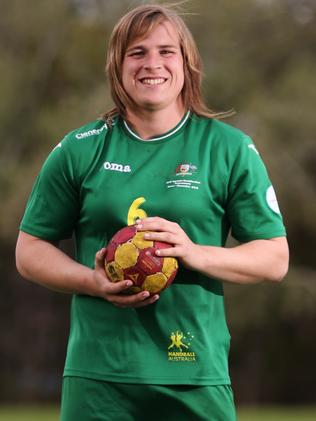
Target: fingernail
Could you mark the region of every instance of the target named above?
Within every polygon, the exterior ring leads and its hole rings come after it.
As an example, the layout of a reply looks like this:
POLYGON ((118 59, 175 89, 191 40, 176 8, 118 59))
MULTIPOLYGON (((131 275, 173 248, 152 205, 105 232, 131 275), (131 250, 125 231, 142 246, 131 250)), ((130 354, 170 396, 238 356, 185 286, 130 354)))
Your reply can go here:
POLYGON ((161 251, 160 250, 156 250, 155 254, 156 252, 156 255, 160 255, 161 253, 161 251))
POLYGON ((146 291, 142 293, 142 297, 145 298, 149 297, 150 295, 151 294, 147 291, 146 291))
POLYGON ((137 224, 137 225, 141 223, 141 219, 136 219, 135 224, 137 224))
POLYGON ((144 226, 140 223, 138 223, 137 226, 138 229, 140 229, 144 226))
POLYGON ((133 285, 133 282, 132 281, 128 281, 124 284, 128 287, 129 287, 133 285))

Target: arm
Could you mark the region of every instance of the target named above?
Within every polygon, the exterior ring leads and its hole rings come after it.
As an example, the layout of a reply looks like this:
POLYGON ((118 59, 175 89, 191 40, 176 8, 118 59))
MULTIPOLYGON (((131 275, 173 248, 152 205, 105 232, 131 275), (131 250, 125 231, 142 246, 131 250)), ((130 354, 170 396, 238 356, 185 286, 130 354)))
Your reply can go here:
POLYGON ((264 281, 281 281, 285 276, 288 270, 288 247, 286 237, 278 237, 266 240, 256 240, 245 243, 232 248, 213 247, 205 246, 197 246, 197 255, 199 256, 195 264, 198 270, 208 276, 211 276, 221 280, 233 283, 246 284, 264 281))
POLYGON ((216 278, 223 281, 242 284, 259 282, 264 281, 280 281, 287 274, 289 255, 287 241, 285 237, 280 237, 264 240, 255 240, 230 248, 197 245, 193 243, 178 224, 156 217, 137 220, 138 229, 142 230, 157 231, 146 234, 146 238, 153 240, 168 242, 174 246, 172 248, 164 249, 159 251, 159 256, 166 256, 177 257, 183 265, 189 269, 199 271, 207 276, 216 278))
POLYGON ((127 296, 119 294, 132 285, 131 281, 123 281, 115 283, 110 282, 105 274, 104 265, 106 250, 102 249, 96 254, 94 270, 80 264, 72 259, 60 250, 55 244, 20 231, 16 247, 16 263, 19 273, 25 278, 55 291, 74 294, 83 294, 102 298, 120 307, 138 307, 150 304, 158 299, 157 295, 150 297, 146 291, 132 296, 127 296))

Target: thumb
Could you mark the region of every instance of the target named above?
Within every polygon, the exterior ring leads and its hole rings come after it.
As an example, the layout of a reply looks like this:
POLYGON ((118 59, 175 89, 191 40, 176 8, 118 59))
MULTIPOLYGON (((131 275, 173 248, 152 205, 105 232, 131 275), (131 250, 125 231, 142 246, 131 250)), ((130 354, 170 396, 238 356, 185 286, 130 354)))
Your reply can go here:
POLYGON ((100 269, 100 268, 104 269, 105 260, 106 256, 107 250, 106 248, 103 248, 97 252, 95 256, 95 269, 100 269))

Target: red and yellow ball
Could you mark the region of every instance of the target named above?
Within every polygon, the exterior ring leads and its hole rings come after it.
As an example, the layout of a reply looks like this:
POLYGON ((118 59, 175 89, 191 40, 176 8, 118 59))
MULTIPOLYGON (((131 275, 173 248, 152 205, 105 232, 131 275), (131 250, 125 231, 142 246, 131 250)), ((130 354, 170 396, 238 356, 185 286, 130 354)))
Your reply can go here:
POLYGON ((128 289, 127 293, 135 293, 147 290, 151 294, 159 293, 169 286, 175 278, 178 268, 178 263, 176 258, 170 257, 161 257, 156 255, 155 251, 159 249, 170 248, 170 244, 162 242, 148 240, 144 238, 145 231, 137 231, 136 225, 125 227, 116 233, 110 241, 107 246, 105 269, 107 276, 112 282, 116 282, 129 279, 133 282, 133 286, 128 289))

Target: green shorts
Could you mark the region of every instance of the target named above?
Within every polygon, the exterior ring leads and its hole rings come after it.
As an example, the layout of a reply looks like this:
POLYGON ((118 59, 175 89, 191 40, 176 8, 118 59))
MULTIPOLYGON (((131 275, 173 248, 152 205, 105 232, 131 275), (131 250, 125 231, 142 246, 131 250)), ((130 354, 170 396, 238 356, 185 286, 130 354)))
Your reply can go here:
POLYGON ((77 377, 66 377, 63 379, 61 413, 61 421, 172 421, 236 421, 236 415, 232 390, 229 385, 211 386, 153 385, 117 383, 100 381, 77 377))

